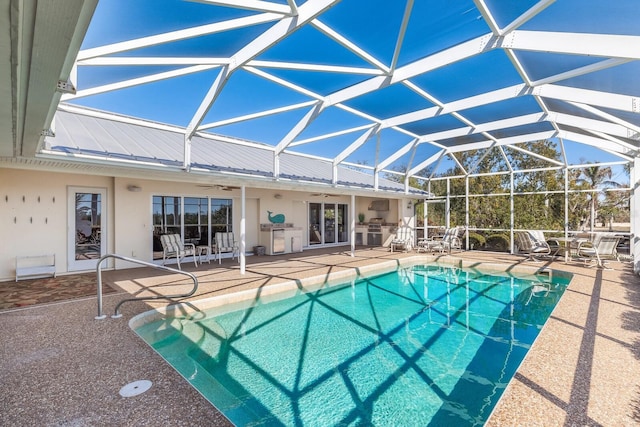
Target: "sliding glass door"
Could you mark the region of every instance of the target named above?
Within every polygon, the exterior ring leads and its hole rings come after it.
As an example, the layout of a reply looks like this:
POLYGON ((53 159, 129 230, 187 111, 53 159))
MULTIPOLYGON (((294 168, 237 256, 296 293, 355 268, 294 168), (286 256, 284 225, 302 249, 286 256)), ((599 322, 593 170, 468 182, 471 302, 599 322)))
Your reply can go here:
POLYGON ((324 243, 336 243, 336 211, 335 204, 324 204, 324 243))
POLYGON ((211 246, 215 241, 215 232, 232 232, 233 215, 232 208, 232 199, 222 199, 203 197, 161 196, 153 196, 153 245, 154 259, 162 259, 162 246, 160 240, 160 234, 177 234, 181 236, 184 242, 191 243, 197 246, 211 246))
POLYGON ((349 235, 348 228, 348 204, 326 203, 309 203, 309 245, 319 245, 339 243, 344 243, 348 242, 349 235))
POLYGON ((322 210, 322 203, 309 203, 309 245, 318 245, 323 243, 322 230, 321 224, 322 210))

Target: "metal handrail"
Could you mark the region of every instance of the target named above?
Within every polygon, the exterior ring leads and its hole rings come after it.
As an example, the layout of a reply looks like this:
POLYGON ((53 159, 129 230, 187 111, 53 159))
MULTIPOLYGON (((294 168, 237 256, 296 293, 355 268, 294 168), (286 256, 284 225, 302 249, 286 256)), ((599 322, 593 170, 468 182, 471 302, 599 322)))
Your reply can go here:
POLYGON ((194 288, 189 292, 184 294, 172 295, 160 295, 145 297, 128 298, 121 301, 116 305, 114 313, 111 317, 114 318, 118 318, 122 316, 118 311, 121 305, 126 302, 162 299, 185 298, 191 296, 197 291, 198 285, 198 280, 194 274, 168 267, 115 254, 106 254, 100 258, 96 268, 97 276, 97 292, 98 314, 94 319, 101 320, 107 318, 102 309, 102 262, 109 258, 114 258, 142 265, 162 270, 189 276, 194 281, 194 288))

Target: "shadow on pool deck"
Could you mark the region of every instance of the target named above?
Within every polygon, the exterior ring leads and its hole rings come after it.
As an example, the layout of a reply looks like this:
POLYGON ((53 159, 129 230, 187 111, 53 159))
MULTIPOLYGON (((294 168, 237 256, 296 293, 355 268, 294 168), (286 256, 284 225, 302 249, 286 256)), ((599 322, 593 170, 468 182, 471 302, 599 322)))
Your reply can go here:
MULTIPOLYGON (((93 426, 179 424, 196 426, 229 425, 228 421, 128 327, 128 319, 153 307, 164 307, 168 302, 128 303, 122 306, 123 319, 94 320, 97 305, 95 296, 62 302, 0 311, 0 381, 3 391, 0 407, 0 425, 32 426, 65 425, 93 426), (153 386, 146 393, 130 398, 120 397, 119 390, 127 384, 140 379, 152 380, 153 386)), ((632 425, 640 422, 640 279, 631 272, 630 264, 612 263, 614 270, 589 269, 578 264, 522 262, 523 257, 483 252, 464 252, 453 256, 478 266, 499 263, 515 266, 547 267, 573 272, 574 279, 499 403, 487 425, 632 425)), ((230 260, 185 269, 199 276, 200 287, 196 298, 213 296, 362 267, 386 260, 398 260, 416 255, 367 248, 358 250, 353 259, 345 249, 315 250, 289 256, 247 257, 247 273, 241 277, 237 262, 230 260)), ((131 295, 173 293, 190 286, 184 279, 141 268, 105 272, 105 283, 121 291, 104 296, 104 310, 110 315, 118 301, 131 295)))

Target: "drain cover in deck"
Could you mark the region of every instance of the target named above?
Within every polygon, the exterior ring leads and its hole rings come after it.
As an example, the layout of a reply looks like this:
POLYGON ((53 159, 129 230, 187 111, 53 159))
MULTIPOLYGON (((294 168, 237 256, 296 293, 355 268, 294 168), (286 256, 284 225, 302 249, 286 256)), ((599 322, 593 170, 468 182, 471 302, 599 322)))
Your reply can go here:
POLYGON ((145 392, 152 386, 152 382, 148 380, 139 380, 126 385, 120 389, 119 394, 123 397, 131 397, 136 396, 145 392))

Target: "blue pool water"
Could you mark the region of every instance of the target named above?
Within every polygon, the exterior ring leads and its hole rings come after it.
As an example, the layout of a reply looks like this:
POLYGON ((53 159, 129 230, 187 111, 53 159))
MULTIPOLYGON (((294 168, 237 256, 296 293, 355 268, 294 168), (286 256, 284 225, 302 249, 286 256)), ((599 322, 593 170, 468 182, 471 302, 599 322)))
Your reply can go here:
POLYGON ((139 327, 137 332, 237 426, 255 425, 318 426, 341 425, 463 426, 484 424, 522 360, 567 286, 569 278, 528 277, 520 278, 438 266, 415 266, 386 274, 250 307, 216 316, 215 311, 195 314, 189 318, 167 319, 139 327))

